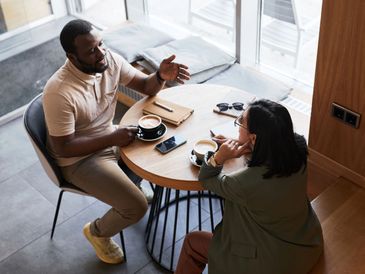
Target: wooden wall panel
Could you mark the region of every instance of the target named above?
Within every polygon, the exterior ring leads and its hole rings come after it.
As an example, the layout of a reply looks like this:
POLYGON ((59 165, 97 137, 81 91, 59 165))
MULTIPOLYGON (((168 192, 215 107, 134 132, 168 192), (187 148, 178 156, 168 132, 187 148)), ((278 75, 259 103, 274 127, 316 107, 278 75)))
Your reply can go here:
POLYGON ((337 120, 331 116, 331 103, 335 102, 365 116, 365 1, 361 0, 323 0, 322 14, 316 72, 309 140, 309 145, 311 149, 360 175, 365 178, 365 117, 360 121, 360 127, 355 129, 337 120))

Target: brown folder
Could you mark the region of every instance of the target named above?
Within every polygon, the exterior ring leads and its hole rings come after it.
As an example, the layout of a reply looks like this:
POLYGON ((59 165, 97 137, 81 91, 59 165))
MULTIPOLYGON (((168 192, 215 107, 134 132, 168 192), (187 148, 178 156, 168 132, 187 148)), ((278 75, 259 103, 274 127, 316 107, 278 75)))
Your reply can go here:
POLYGON ((226 111, 220 111, 218 107, 214 107, 213 110, 213 112, 220 114, 225 115, 236 118, 240 115, 241 115, 243 111, 238 111, 234 109, 229 109, 226 111))
POLYGON ((192 114, 194 110, 190 108, 177 104, 171 102, 156 96, 150 99, 143 109, 143 114, 152 114, 160 116, 162 120, 168 123, 178 126, 184 121, 192 114))

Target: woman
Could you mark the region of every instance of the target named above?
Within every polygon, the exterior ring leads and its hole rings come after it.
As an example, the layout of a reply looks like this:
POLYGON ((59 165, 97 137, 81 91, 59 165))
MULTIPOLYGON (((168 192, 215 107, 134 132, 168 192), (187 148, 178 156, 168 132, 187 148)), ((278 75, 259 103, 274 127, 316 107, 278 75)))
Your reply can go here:
POLYGON ((286 108, 279 104, 266 100, 260 100, 252 103, 242 115, 236 119, 235 124, 239 130, 239 140, 231 140, 218 135, 215 140, 222 145, 216 153, 208 152, 200 171, 199 178, 205 188, 225 198, 225 207, 223 219, 216 227, 214 233, 204 232, 192 232, 186 236, 175 273, 202 273, 207 262, 210 274, 234 273, 295 274, 308 273, 322 253, 323 245, 321 226, 308 200, 306 193, 307 172, 306 174, 307 148, 305 138, 294 133, 291 118, 286 108), (227 160, 245 155, 247 166, 231 174, 221 174, 222 168, 227 160))

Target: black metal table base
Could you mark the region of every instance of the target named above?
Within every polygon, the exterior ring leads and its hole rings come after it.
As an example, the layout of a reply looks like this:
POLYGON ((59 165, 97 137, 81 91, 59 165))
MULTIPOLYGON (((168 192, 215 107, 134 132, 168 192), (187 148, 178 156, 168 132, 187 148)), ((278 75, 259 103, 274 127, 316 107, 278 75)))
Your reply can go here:
POLYGON ((154 197, 152 202, 149 216, 147 224, 145 237, 147 250, 153 260, 166 270, 173 272, 177 261, 175 260, 176 254, 177 228, 185 224, 185 230, 184 235, 193 230, 202 230, 202 224, 206 219, 202 215, 209 215, 210 223, 210 230, 213 231, 215 226, 220 220, 215 222, 214 217, 213 204, 212 199, 219 199, 219 204, 221 216, 223 216, 224 205, 222 199, 209 191, 183 191, 187 193, 182 196, 180 190, 174 190, 156 185, 154 197), (192 202, 193 199, 197 201, 198 224, 192 224, 191 215, 192 211, 195 207, 192 202), (202 208, 202 202, 208 200, 209 204, 209 214, 202 208), (164 239, 170 236, 166 231, 170 231, 169 226, 173 228, 172 239, 164 239), (186 211, 179 210, 180 203, 185 203, 186 207, 186 211), (170 212, 174 210, 175 212, 169 215, 169 208, 171 208, 170 212), (172 191, 175 192, 173 199, 171 199, 172 191), (186 213, 185 218, 180 218, 186 213))

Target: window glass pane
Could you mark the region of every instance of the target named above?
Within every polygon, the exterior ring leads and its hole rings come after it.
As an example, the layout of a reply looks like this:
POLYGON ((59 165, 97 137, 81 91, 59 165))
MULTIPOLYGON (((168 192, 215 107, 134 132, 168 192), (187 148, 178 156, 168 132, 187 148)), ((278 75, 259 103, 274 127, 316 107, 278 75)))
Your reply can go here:
POLYGON ((33 28, 49 21, 53 13, 50 1, 48 0, 0 0, 0 58, 1 60, 7 56, 11 56, 14 48, 18 46, 23 46, 23 48, 28 47, 25 45, 32 43, 33 38, 30 31, 33 28))
POLYGON ((115 26, 125 21, 125 17, 124 0, 71 0, 69 1, 71 12, 73 15, 79 16, 88 20, 97 26, 104 29, 115 26))
POLYGON ((317 51, 322 0, 262 0, 262 13, 261 30, 260 53, 259 61, 260 65, 264 65, 312 86, 314 79, 317 51))
POLYGON ((184 34, 192 34, 201 36, 222 47, 233 55, 235 50, 235 0, 172 0, 168 1, 160 0, 146 0, 146 1, 128 1, 128 10, 130 14, 130 19, 134 21, 144 21, 140 18, 133 17, 132 13, 136 6, 135 2, 139 2, 140 9, 144 8, 145 12, 145 16, 144 20, 155 26, 160 26, 165 31, 169 32, 173 35, 178 35, 180 30, 184 34), (144 6, 140 4, 144 2, 144 6))
POLYGON ((0 0, 0 33, 3 33, 14 30, 18 28, 26 25, 32 22, 39 20, 52 14, 52 10, 51 8, 50 1, 46 0, 0 0))

